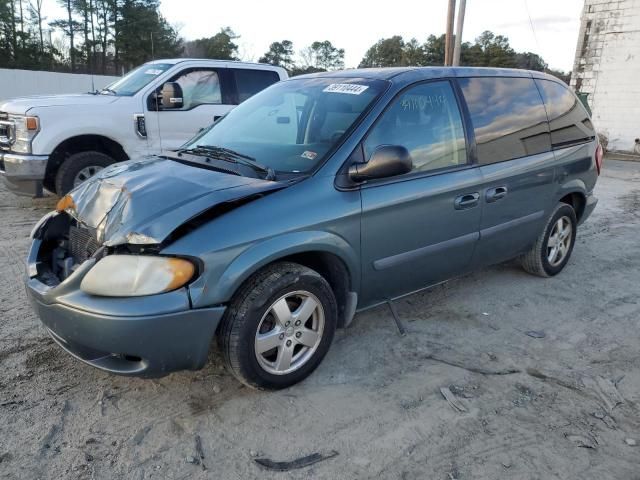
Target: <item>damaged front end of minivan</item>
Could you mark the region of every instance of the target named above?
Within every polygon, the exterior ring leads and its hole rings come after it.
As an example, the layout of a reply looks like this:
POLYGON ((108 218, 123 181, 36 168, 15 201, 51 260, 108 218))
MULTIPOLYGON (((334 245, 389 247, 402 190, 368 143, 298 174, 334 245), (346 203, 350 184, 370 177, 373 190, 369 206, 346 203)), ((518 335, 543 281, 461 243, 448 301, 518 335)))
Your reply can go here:
POLYGON ((59 201, 56 210, 45 216, 32 230, 32 243, 27 262, 27 290, 35 309, 54 340, 76 358, 108 372, 142 376, 157 376, 174 370, 202 368, 206 360, 210 342, 225 310, 224 306, 193 309, 188 285, 202 273, 203 263, 196 257, 163 254, 163 250, 177 238, 199 225, 266 194, 284 188, 285 183, 233 175, 192 167, 157 157, 149 157, 140 160, 114 165, 88 180, 59 201))

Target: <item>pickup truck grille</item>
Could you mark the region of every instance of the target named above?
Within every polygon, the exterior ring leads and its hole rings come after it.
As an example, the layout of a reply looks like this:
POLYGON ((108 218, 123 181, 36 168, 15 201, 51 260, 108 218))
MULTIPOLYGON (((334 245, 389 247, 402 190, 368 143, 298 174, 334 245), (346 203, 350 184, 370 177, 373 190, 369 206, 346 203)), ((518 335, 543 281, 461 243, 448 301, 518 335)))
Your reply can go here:
POLYGON ((76 264, 81 264, 93 255, 99 249, 99 244, 98 244, 89 230, 85 228, 74 226, 70 226, 69 233, 69 252, 73 258, 76 264))
POLYGON ((0 148, 7 149, 14 142, 15 138, 15 125, 12 121, 8 120, 8 116, 5 112, 0 112, 0 148))

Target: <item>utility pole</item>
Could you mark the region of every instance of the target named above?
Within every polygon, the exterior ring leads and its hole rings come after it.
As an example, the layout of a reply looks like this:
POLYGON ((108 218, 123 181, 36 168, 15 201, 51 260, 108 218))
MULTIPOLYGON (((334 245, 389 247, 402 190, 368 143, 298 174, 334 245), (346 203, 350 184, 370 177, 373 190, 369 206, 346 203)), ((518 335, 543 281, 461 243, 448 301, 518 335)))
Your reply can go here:
POLYGON ((452 64, 454 66, 460 66, 461 42, 465 12, 466 4, 466 0, 460 0, 460 3, 458 9, 456 29, 455 38, 455 47, 454 45, 452 64))
POLYGON ((447 17, 446 27, 445 42, 445 58, 444 65, 447 66, 451 65, 452 57, 452 35, 454 19, 455 12, 455 8, 456 0, 449 0, 448 4, 447 17))

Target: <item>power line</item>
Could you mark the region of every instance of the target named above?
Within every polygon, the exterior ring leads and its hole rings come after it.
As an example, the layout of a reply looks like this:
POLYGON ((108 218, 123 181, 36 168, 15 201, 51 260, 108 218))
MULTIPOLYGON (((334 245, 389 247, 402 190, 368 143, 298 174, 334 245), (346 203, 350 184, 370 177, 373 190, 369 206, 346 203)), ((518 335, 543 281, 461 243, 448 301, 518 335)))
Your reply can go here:
POLYGON ((524 0, 525 10, 526 10, 533 35, 537 48, 538 52, 540 52, 540 48, 532 19, 528 6, 527 0, 524 0))

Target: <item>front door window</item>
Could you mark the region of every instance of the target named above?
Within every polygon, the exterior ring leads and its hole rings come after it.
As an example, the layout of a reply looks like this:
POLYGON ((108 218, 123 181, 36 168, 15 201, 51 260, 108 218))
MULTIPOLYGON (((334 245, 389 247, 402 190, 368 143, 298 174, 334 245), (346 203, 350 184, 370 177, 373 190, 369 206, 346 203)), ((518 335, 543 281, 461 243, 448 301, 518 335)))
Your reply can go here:
POLYGON ((418 85, 407 90, 399 95, 386 110, 368 135, 364 143, 365 158, 368 159, 376 148, 381 145, 398 145, 406 147, 411 155, 413 163, 413 172, 421 172, 462 165, 467 162, 463 124, 452 88, 448 81, 437 81, 418 85))

